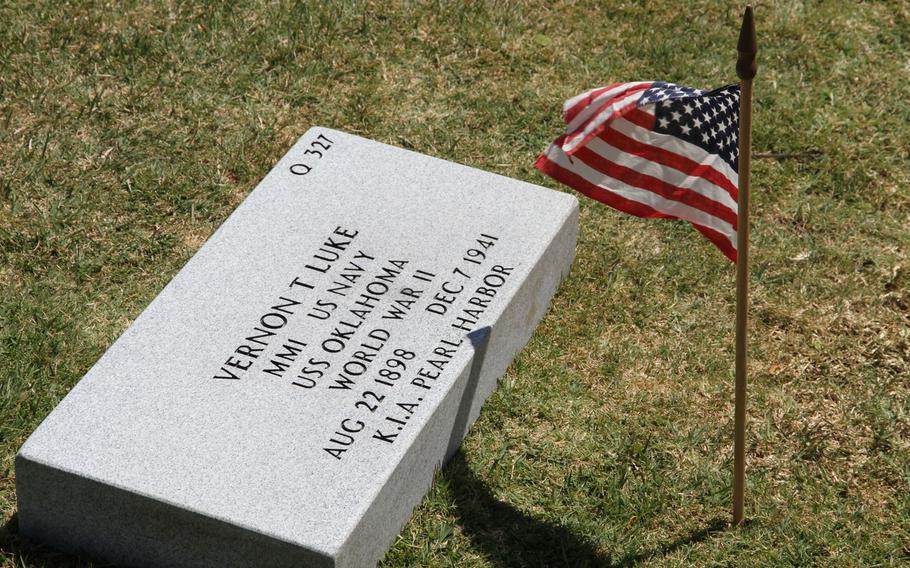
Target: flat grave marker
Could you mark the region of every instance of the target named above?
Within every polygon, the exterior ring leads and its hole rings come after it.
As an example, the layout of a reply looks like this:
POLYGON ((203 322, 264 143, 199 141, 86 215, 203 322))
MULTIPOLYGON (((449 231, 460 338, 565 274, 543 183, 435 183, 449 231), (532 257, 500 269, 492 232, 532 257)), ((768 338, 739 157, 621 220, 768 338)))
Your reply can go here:
POLYGON ((380 559, 429 486, 435 469, 455 451, 500 376, 531 335, 572 262, 579 206, 572 196, 317 126, 306 133, 90 370, 23 445, 16 462, 20 532, 37 541, 121 565, 218 567, 371 566, 380 559))

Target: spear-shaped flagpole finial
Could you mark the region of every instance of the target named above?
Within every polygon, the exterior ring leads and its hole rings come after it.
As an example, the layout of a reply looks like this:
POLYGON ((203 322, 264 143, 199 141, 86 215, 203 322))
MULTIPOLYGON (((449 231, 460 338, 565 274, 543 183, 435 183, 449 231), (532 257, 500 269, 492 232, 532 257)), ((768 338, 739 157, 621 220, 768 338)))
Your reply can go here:
POLYGON ((755 26, 752 7, 747 5, 744 13, 737 48, 739 55, 736 67, 737 74, 740 79, 747 80, 753 79, 756 74, 757 68, 756 58, 757 50, 757 46, 755 26))

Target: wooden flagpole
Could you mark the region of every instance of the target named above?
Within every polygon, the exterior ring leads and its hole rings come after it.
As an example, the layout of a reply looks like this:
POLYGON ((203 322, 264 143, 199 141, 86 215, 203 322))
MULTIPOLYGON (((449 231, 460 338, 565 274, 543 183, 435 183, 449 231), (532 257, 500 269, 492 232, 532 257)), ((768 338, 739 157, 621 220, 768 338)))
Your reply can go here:
POLYGON ((752 7, 747 6, 744 14, 737 48, 739 55, 736 68, 740 83, 739 161, 738 174, 739 178, 737 242, 736 291, 736 324, 735 401, 734 475, 733 492, 733 526, 742 526, 744 518, 746 407, 747 397, 747 340, 749 203, 752 135, 752 95, 753 79, 757 71, 756 57, 757 49, 755 28, 752 7))

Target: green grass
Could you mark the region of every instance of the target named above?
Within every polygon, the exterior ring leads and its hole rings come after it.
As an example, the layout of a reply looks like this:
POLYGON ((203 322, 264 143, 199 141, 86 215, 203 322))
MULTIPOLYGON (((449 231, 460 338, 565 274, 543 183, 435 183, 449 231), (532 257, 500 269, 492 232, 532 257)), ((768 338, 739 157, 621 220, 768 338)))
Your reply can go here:
MULTIPOLYGON (((501 382, 453 463, 443 471, 384 559, 382 566, 754 566, 777 565, 892 566, 910 563, 910 154, 910 6, 904 2, 766 0, 756 6, 760 52, 755 104, 755 148, 757 152, 819 153, 801 160, 757 160, 754 169, 750 423, 748 433, 748 527, 730 528, 734 270, 718 251, 683 223, 634 219, 592 202, 583 202, 577 261, 540 328, 501 382)), ((260 2, 227 7, 184 4, 0 3, 0 511, 0 562, 4 567, 82 565, 22 540, 16 533, 13 455, 29 434, 291 145, 311 124, 327 126, 555 188, 530 165, 560 127, 561 101, 587 88, 616 81, 656 78, 711 88, 732 81, 741 5, 663 0, 643 2, 426 3, 344 3, 325 8, 260 2)))

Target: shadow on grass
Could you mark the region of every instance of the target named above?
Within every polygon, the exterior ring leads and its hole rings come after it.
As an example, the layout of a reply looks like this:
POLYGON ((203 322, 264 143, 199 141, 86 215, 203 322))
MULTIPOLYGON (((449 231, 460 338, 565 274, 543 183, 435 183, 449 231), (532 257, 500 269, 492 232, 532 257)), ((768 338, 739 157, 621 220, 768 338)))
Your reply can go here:
POLYGON ((467 335, 475 351, 474 357, 448 446, 448 462, 441 474, 451 487, 462 530, 493 564, 502 568, 516 568, 544 566, 565 567, 600 567, 619 568, 632 566, 640 562, 667 555, 685 546, 699 542, 729 526, 725 519, 714 519, 705 527, 695 530, 657 548, 617 558, 599 551, 595 544, 564 526, 535 518, 496 498, 487 485, 474 474, 459 447, 470 420, 471 408, 485 362, 492 329, 486 326, 467 335))
POLYGON ((458 451, 443 471, 441 476, 450 484, 462 529, 475 546, 486 555, 490 562, 501 568, 517 568, 547 566, 620 568, 633 566, 646 560, 660 558, 686 546, 702 541, 728 527, 728 521, 719 518, 714 519, 705 527, 695 530, 661 546, 634 554, 615 558, 598 550, 595 544, 564 526, 533 517, 496 498, 486 484, 473 473, 461 451, 458 451))
POLYGON ((18 534, 18 514, 13 514, 0 529, 0 561, 6 561, 9 566, 60 568, 100 568, 107 565, 98 564, 77 556, 52 551, 44 547, 34 544, 18 534))

